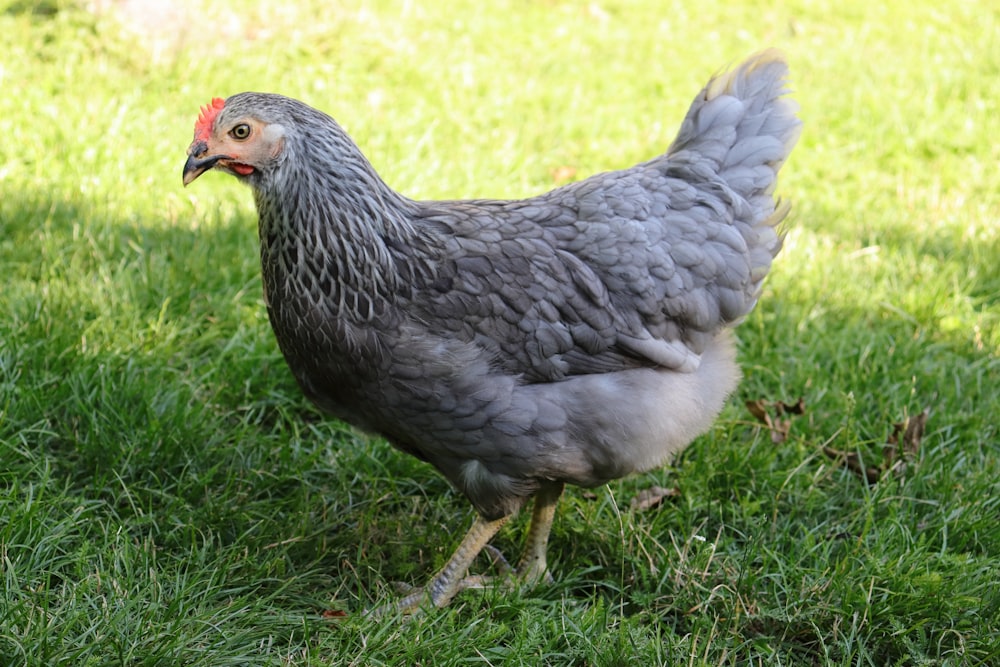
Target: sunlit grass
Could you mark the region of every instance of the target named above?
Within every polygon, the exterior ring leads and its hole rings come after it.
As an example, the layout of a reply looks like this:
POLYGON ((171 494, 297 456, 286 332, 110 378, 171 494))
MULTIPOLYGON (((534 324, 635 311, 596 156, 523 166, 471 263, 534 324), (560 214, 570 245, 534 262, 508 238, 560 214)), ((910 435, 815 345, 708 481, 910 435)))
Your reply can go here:
MULTIPOLYGON (((71 3, 0 3, 6 57, 0 62, 0 566, 0 665, 436 664, 993 664, 1000 659, 1000 466, 997 456, 1000 372, 1000 14, 987 3, 820 3, 626 2, 357 2, 151 4, 130 16, 118 2, 88 12, 71 3), (745 381, 715 429, 686 451, 676 467, 588 492, 570 490, 561 506, 550 547, 556 585, 531 592, 467 592, 449 608, 404 625, 362 617, 361 610, 394 597, 393 581, 421 582, 443 562, 471 512, 431 468, 317 415, 300 396, 276 349, 261 299, 251 196, 231 179, 210 174, 185 191, 179 177, 199 104, 243 90, 266 90, 298 97, 337 116, 390 183, 413 198, 518 197, 650 157, 667 146, 689 101, 711 73, 768 45, 786 50, 806 127, 778 188, 793 203, 786 243, 757 310, 739 329, 745 381), (926 408, 932 413, 919 451, 903 476, 868 487, 822 452, 824 444, 877 462, 893 424, 926 408), (744 399, 800 397, 808 407, 784 442, 775 444, 742 407, 744 399), (630 510, 631 498, 654 483, 680 491, 656 511, 630 510)), ((495 541, 508 555, 517 552, 524 516, 495 541)))

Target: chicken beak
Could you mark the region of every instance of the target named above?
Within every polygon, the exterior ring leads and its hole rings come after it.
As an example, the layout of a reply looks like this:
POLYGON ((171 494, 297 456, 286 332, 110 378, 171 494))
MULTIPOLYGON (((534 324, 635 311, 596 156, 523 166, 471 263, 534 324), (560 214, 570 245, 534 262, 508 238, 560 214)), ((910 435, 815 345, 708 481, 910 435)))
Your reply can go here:
POLYGON ((188 158, 183 169, 183 184, 185 187, 199 177, 201 174, 215 166, 218 161, 229 158, 229 156, 222 154, 203 157, 208 151, 208 147, 206 141, 197 141, 191 145, 188 151, 188 158))

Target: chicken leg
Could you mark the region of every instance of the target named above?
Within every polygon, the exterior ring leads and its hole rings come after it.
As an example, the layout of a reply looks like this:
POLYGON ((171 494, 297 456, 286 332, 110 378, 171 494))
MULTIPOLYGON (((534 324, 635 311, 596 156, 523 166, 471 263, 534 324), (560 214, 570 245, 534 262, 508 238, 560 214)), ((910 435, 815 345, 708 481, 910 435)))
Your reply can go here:
POLYGON ((552 578, 547 568, 547 545, 554 519, 556 507, 564 487, 563 482, 553 482, 539 490, 535 496, 533 511, 523 554, 514 573, 517 580, 530 585, 544 581, 551 584, 552 578))
POLYGON ((494 520, 488 520, 478 516, 451 557, 426 586, 410 590, 403 598, 393 603, 376 608, 370 613, 379 616, 394 612, 408 614, 418 612, 427 600, 435 607, 444 607, 460 592, 468 588, 480 588, 495 582, 510 587, 519 582, 531 586, 544 580, 547 584, 553 580, 547 569, 547 545, 558 501, 565 486, 560 482, 554 482, 542 487, 536 494, 524 551, 516 569, 511 569, 499 551, 492 550, 493 557, 505 570, 503 577, 499 579, 480 575, 466 576, 469 567, 475 558, 509 519, 510 515, 494 520))

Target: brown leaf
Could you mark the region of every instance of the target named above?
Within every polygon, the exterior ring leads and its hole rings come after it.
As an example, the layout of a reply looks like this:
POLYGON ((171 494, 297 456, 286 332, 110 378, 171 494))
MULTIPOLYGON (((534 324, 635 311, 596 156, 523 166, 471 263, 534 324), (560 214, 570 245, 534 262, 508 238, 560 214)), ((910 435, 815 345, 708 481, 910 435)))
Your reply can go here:
POLYGON ((903 432, 902 440, 904 453, 911 455, 916 454, 919 448, 929 415, 931 407, 927 406, 921 413, 914 417, 906 419, 902 424, 903 432))
POLYGON ((322 612, 321 617, 327 619, 348 617, 347 611, 332 609, 327 609, 322 612))
POLYGON ((799 415, 804 414, 805 410, 804 398, 800 398, 795 404, 789 404, 781 401, 771 402, 761 399, 745 402, 746 406, 752 415, 769 429, 772 442, 778 444, 784 442, 789 435, 792 423, 791 419, 782 419, 772 418, 768 408, 773 408, 777 418, 787 414, 794 414, 799 415))
POLYGON ((825 446, 822 451, 831 458, 841 460, 843 465, 871 485, 877 483, 887 471, 898 475, 903 473, 918 451, 930 410, 929 406, 915 417, 909 417, 898 423, 894 423, 892 433, 888 436, 886 445, 882 448, 882 460, 879 466, 864 466, 860 455, 855 452, 848 452, 825 446))
POLYGON ((905 418, 902 422, 894 423, 892 432, 887 439, 887 444, 883 452, 883 466, 897 474, 905 472, 906 467, 917 455, 930 411, 929 406, 916 416, 905 418))
POLYGON ((772 424, 771 418, 767 411, 767 402, 761 398, 756 400, 749 400, 745 402, 745 404, 750 413, 757 419, 763 423, 769 428, 771 428, 772 424))
POLYGON ((631 508, 636 511, 644 511, 656 508, 666 499, 680 495, 679 489, 675 487, 667 488, 658 486, 654 486, 641 491, 631 500, 631 508))
POLYGON ((803 397, 800 397, 796 403, 792 404, 781 402, 777 404, 779 407, 779 414, 785 413, 799 415, 805 414, 806 407, 803 397))
POLYGON ((776 420, 771 431, 771 439, 774 444, 779 444, 785 441, 789 434, 791 426, 791 422, 790 418, 785 420, 776 420))

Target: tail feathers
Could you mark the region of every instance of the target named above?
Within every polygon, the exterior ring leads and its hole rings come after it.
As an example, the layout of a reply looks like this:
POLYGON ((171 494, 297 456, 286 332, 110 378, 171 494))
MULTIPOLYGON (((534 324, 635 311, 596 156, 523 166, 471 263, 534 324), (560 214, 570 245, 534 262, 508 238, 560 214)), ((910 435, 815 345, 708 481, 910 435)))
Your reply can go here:
POLYGON ((798 139, 802 122, 797 118, 798 105, 787 97, 788 68, 780 51, 771 49, 752 56, 737 67, 710 80, 691 105, 677 137, 664 157, 672 170, 676 170, 718 192, 720 187, 729 191, 735 217, 734 224, 747 242, 750 277, 746 295, 751 300, 745 312, 750 310, 760 291, 773 259, 781 249, 783 238, 779 228, 790 208, 787 202, 775 201, 774 194, 778 172, 798 139))
MULTIPOLYGON (((795 144, 801 131, 801 121, 797 118, 798 104, 786 97, 788 68, 781 53, 773 48, 752 56, 734 69, 714 77, 694 100, 667 155, 672 163, 685 162, 702 177, 707 170, 723 180, 729 187, 754 205, 754 200, 762 195, 770 196, 775 188, 777 173, 795 144)), ((760 212, 767 218, 774 202, 768 210, 760 212)))

